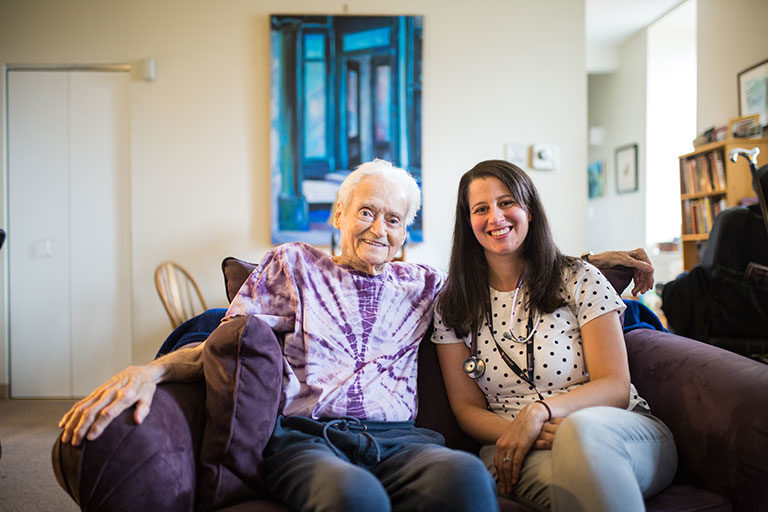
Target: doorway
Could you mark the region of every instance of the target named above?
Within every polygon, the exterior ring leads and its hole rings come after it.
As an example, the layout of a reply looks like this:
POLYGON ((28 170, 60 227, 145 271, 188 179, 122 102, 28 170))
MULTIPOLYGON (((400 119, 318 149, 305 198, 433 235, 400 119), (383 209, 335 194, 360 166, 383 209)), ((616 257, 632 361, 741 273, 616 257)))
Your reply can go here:
POLYGON ((7 74, 8 180, 9 338, 10 397, 14 398, 83 396, 131 362, 131 284, 129 131, 127 70, 102 70, 22 69, 10 69, 7 74))

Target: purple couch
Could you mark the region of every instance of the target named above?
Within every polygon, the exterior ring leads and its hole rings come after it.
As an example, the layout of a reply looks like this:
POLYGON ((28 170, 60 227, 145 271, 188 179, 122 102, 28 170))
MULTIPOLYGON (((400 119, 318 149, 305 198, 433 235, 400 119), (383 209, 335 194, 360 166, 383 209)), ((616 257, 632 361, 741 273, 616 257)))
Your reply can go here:
MULTIPOLYGON (((675 435, 679 457, 678 473, 673 484, 646 502, 649 511, 694 511, 761 510, 768 504, 768 366, 709 345, 667 333, 645 329, 638 329, 625 334, 633 383, 657 415, 665 421, 675 435)), ((98 439, 75 448, 56 441, 53 451, 53 467, 60 484, 85 511, 136 510, 200 510, 200 458, 206 419, 206 385, 201 382, 167 384, 159 386, 149 415, 141 426, 134 425, 130 410, 117 417, 98 439)), ((449 446, 475 452, 479 446, 461 432, 449 407, 433 343, 422 343, 419 354, 419 412, 417 424, 442 432, 449 446)), ((230 511, 285 511, 284 506, 263 497, 241 501, 219 509, 230 511)), ((630 275, 608 270, 608 276, 617 288, 623 290, 630 275)), ((529 509, 507 499, 499 498, 502 511, 524 511, 529 509)), ((227 282, 228 292, 239 285, 227 282)))

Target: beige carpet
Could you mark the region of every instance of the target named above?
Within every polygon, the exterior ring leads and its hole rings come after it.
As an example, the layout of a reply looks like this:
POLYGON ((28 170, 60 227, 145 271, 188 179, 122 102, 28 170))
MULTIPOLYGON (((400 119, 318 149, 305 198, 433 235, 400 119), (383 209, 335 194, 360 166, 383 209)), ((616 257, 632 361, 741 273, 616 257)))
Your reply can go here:
POLYGON ((2 447, 2 454, 0 458, 0 512, 53 511, 75 511, 79 510, 76 504, 58 484, 52 469, 51 458, 51 449, 59 431, 56 425, 61 416, 70 408, 74 401, 52 400, 0 400, 0 443, 2 447))

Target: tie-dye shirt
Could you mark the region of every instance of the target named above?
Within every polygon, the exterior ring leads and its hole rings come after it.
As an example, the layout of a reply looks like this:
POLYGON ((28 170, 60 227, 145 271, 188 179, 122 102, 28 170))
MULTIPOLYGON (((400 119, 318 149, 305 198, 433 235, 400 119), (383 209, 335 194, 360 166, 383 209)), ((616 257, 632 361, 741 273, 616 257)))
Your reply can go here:
POLYGON ((284 374, 281 414, 326 418, 349 416, 367 420, 400 421, 414 419, 416 414, 417 353, 419 344, 432 321, 433 303, 443 283, 443 275, 429 266, 410 263, 392 262, 378 275, 370 275, 346 265, 338 265, 324 252, 303 243, 290 243, 278 247, 269 252, 245 282, 232 302, 225 318, 252 313, 269 324, 278 334, 283 344, 284 374))

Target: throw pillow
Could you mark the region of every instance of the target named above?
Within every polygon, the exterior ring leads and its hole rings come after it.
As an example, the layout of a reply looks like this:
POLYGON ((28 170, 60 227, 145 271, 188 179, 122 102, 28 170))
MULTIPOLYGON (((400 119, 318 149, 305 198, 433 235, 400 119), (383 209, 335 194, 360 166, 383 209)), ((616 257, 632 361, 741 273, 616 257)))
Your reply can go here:
POLYGON ((280 345, 272 329, 264 322, 253 316, 236 317, 220 325, 208 339, 202 356, 206 387, 206 421, 200 456, 198 489, 200 507, 204 510, 215 510, 242 500, 267 496, 263 480, 262 453, 274 429, 281 394, 282 376, 282 354, 280 345))
POLYGON ((258 265, 251 263, 232 257, 227 257, 222 262, 222 269, 224 276, 226 294, 229 302, 231 302, 239 290, 242 285, 251 273, 258 265))

